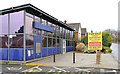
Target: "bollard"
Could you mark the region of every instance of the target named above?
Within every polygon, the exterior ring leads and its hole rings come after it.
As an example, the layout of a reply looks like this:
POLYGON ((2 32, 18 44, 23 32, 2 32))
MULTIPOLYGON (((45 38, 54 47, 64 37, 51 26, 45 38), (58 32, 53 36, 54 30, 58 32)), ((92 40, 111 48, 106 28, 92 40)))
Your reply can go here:
POLYGON ((75 52, 73 52, 73 63, 75 63, 75 52))
POLYGON ((55 51, 53 57, 53 62, 55 62, 55 51))

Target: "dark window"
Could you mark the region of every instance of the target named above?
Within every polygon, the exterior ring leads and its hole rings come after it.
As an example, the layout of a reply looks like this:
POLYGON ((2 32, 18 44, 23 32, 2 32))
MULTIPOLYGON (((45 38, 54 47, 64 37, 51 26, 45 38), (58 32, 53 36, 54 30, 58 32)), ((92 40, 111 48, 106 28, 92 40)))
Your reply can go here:
POLYGON ((52 37, 52 33, 51 32, 47 32, 49 37, 52 37))
POLYGON ((42 31, 42 36, 47 36, 47 32, 43 30, 42 31))
POLYGON ((0 48, 8 48, 8 35, 0 35, 0 48))
POLYGON ((48 47, 53 47, 52 44, 52 38, 48 38, 48 47))
POLYGON ((10 34, 21 33, 25 32, 24 31, 24 11, 20 11, 18 12, 10 13, 10 34))
POLYGON ((34 48, 34 36, 32 35, 26 35, 26 48, 34 48))
POLYGON ((8 14, 4 14, 6 15, 0 15, 0 34, 8 34, 8 14))
POLYGON ((57 39, 53 38, 53 47, 56 47, 56 40, 57 39))
POLYGON ((59 47, 59 39, 57 39, 57 47, 59 47))
POLYGON ((9 44, 10 48, 23 48, 24 44, 24 38, 23 34, 19 34, 15 35, 9 35, 9 41, 10 39, 9 44))
POLYGON ((47 36, 47 32, 45 30, 44 32, 44 36, 47 36))
POLYGON ((47 47, 47 37, 42 37, 42 47, 47 47))
POLYGON ((69 44, 67 45, 70 46, 72 45, 72 41, 68 41, 69 44))
POLYGON ((34 29, 34 34, 37 35, 41 35, 42 32, 40 31, 42 30, 34 29))
POLYGON ((70 41, 66 40, 66 46, 69 46, 69 42, 70 41))

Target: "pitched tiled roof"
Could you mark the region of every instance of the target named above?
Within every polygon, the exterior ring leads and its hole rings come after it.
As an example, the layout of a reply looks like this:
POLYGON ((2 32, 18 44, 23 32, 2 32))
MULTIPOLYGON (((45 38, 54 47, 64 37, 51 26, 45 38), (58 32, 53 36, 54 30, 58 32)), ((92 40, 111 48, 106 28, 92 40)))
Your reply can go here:
POLYGON ((76 31, 73 32, 78 32, 79 28, 79 26, 82 24, 78 23, 68 23, 68 25, 76 31))

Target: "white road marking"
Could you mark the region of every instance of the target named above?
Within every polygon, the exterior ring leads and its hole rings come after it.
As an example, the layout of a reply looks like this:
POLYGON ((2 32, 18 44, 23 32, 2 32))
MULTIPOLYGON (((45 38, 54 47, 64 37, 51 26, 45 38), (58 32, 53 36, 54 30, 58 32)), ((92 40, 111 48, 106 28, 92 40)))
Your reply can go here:
POLYGON ((58 70, 64 71, 66 71, 62 69, 57 67, 52 67, 58 70))
POLYGON ((43 69, 39 68, 39 66, 36 66, 31 68, 21 71, 24 72, 25 72, 32 69, 36 68, 41 70, 43 69))
POLYGON ((116 70, 113 70, 109 71, 104 71, 107 72, 115 72, 113 73, 117 74, 117 71, 116 70))
POLYGON ((5 67, 9 70, 18 70, 22 69, 22 67, 18 68, 12 67, 5 67))
POLYGON ((82 71, 91 72, 89 70, 93 69, 94 68, 88 69, 86 69, 74 68, 78 70, 75 71, 82 71))

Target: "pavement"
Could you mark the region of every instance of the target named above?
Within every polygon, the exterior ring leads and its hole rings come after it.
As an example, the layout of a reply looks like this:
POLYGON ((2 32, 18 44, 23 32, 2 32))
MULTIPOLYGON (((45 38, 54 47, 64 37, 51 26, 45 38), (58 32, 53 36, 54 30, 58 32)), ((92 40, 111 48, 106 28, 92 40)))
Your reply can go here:
POLYGON ((118 69, 118 62, 113 56, 110 52, 110 54, 106 53, 108 54, 101 54, 101 57, 100 64, 96 64, 96 54, 92 54, 78 53, 75 54, 76 58, 76 62, 74 64, 73 61, 73 52, 69 52, 64 54, 58 55, 56 55, 55 60, 56 58, 56 62, 53 62, 53 56, 50 57, 45 59, 40 60, 35 62, 29 63, 27 64, 34 64, 32 65, 36 64, 40 65, 38 64, 42 65, 40 64, 48 66, 65 67, 71 67, 86 68, 95 68, 110 69, 118 69))

